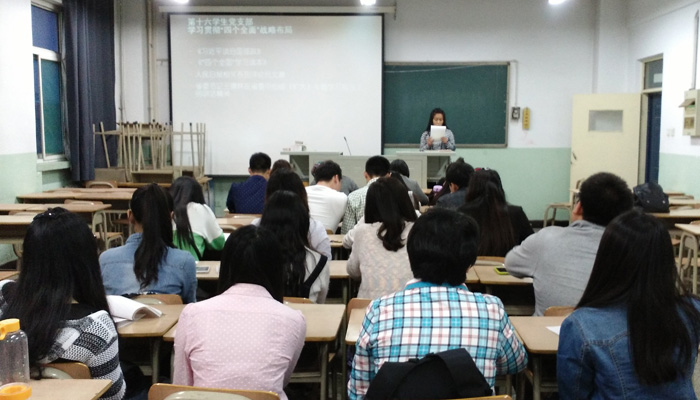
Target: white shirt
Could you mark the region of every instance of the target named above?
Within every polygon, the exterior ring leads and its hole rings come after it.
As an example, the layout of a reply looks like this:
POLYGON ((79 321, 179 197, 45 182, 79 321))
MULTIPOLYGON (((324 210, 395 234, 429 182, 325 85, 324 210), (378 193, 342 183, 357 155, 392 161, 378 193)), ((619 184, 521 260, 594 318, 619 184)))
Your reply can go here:
POLYGON ((343 193, 322 185, 315 185, 306 187, 310 212, 310 216, 324 225, 325 229, 335 232, 344 214, 347 201, 347 196, 343 193))

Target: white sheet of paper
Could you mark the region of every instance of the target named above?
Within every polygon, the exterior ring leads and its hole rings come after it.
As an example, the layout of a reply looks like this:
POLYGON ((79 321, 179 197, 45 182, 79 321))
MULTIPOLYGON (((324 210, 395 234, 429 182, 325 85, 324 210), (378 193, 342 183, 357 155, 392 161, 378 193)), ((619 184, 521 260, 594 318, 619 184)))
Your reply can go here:
POLYGON ((434 141, 438 141, 442 139, 441 138, 445 136, 446 127, 444 126, 439 126, 431 125, 431 129, 430 134, 434 141))
POLYGON ((561 326, 548 326, 547 329, 558 335, 560 334, 560 330, 561 326))

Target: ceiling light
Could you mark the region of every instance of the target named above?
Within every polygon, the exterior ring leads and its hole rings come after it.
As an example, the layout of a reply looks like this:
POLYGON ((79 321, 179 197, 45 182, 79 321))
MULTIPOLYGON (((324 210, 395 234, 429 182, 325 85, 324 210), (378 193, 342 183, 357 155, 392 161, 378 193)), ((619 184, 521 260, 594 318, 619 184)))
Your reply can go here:
POLYGON ((189 0, 172 0, 176 3, 182 4, 186 4, 189 3, 189 0))
POLYGON ((376 0, 361 0, 361 4, 365 6, 372 6, 376 4, 376 0))
POLYGON ((549 4, 552 5, 557 5, 562 3, 566 1, 567 0, 549 0, 549 4))

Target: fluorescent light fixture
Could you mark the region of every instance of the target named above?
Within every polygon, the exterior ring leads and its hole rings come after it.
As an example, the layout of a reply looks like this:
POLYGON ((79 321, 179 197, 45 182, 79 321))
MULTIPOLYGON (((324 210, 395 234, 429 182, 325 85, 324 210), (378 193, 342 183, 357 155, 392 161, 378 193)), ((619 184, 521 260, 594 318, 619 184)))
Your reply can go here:
POLYGON ((173 2, 181 4, 185 4, 189 3, 189 0, 173 0, 173 2))
POLYGON ((361 5, 368 6, 372 6, 376 4, 376 0, 361 0, 361 5))
POLYGON ((552 5, 557 5, 562 3, 566 1, 567 0, 549 0, 549 4, 552 5))

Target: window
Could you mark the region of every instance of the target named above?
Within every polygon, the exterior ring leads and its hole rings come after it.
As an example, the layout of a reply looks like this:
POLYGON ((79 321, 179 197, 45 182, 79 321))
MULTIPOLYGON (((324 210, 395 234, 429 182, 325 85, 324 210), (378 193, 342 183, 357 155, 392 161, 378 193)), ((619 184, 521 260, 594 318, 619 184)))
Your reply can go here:
POLYGON ((64 151, 63 140, 62 83, 60 44, 60 9, 52 6, 45 7, 43 6, 32 5, 32 29, 35 105, 37 153, 39 159, 48 160, 63 158, 64 151))
POLYGON ((649 60, 644 63, 644 89, 659 89, 662 87, 663 79, 663 59, 656 58, 658 59, 649 60))

